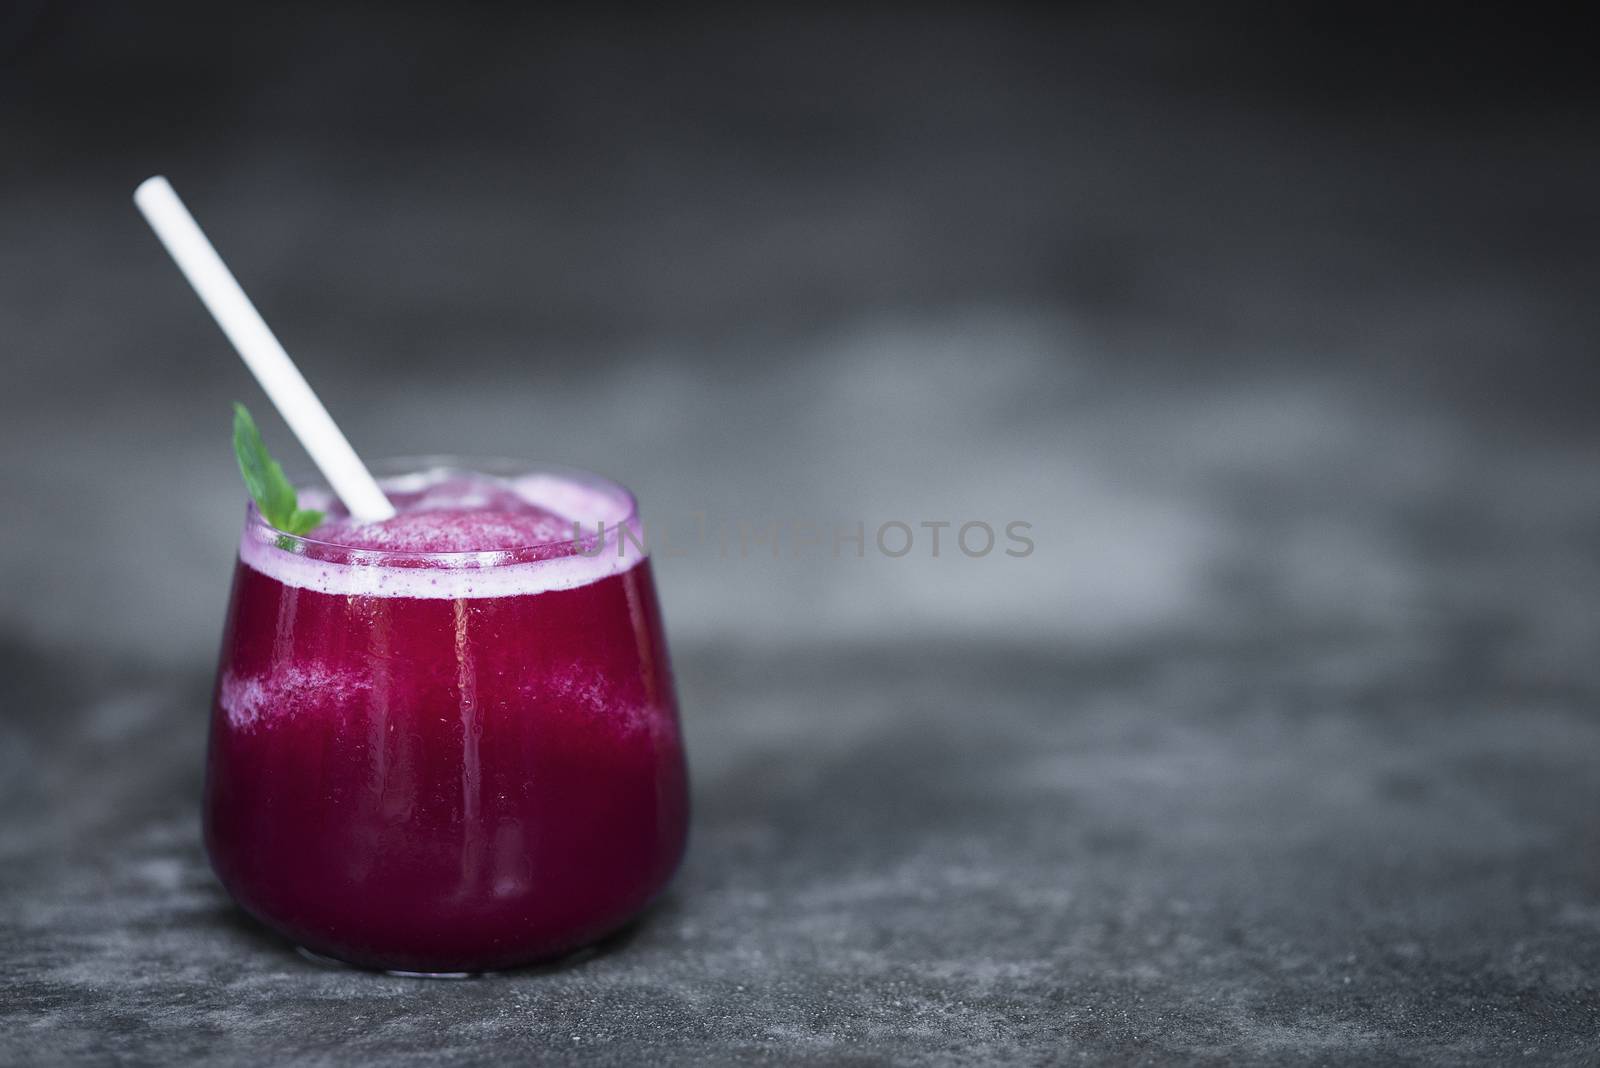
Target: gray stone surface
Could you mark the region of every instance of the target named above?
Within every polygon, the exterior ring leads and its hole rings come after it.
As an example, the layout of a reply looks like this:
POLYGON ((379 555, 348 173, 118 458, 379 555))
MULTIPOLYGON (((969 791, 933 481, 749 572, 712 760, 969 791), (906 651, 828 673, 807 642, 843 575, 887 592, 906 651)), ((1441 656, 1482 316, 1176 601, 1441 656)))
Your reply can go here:
POLYGON ((679 658, 696 774, 696 823, 690 857, 668 897, 633 930, 584 963, 452 984, 319 968, 236 913, 210 876, 197 842, 196 809, 205 678, 107 674, 12 647, 4 670, 8 706, 25 712, 6 726, 0 1056, 14 1063, 474 1063, 509 1060, 602 1063, 1343 1062, 1591 1063, 1600 1052, 1600 905, 1595 901, 1599 731, 1591 688, 1531 686, 1444 631, 1401 646, 1339 634, 1243 644, 1176 643, 1102 660, 983 646, 800 651, 791 656, 694 649, 679 658))
POLYGON ((22 1064, 917 1063, 1600 1063, 1600 524, 1595 83, 1589 35, 1461 5, 1444 17, 1153 4, 871 12, 749 10, 553 17, 536 6, 317 2, 146 5, 80 0, 0 9, 0 1063, 22 1064), (697 805, 689 860, 667 899, 625 937, 569 968, 440 985, 315 967, 237 915, 209 877, 196 839, 205 696, 241 499, 227 444, 228 401, 252 400, 272 446, 294 462, 287 436, 130 208, 128 192, 153 171, 169 172, 360 449, 371 456, 443 451, 561 460, 614 474, 641 492, 647 520, 682 534, 701 510, 715 523, 1031 520, 1039 549, 1030 559, 723 560, 705 547, 657 565, 685 710, 697 805))

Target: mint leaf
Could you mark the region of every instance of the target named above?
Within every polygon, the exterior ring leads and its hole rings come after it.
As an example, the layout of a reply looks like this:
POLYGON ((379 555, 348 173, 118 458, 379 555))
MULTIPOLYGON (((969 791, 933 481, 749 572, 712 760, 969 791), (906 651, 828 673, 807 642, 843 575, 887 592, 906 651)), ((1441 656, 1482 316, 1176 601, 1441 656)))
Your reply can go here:
POLYGON ((292 516, 289 530, 296 534, 306 534, 322 524, 326 514, 319 510, 301 510, 297 509, 292 516))
POLYGON ((234 402, 233 445, 243 480, 264 519, 275 528, 290 534, 303 535, 316 528, 323 521, 324 512, 298 509, 296 492, 266 448, 252 416, 243 404, 234 402))

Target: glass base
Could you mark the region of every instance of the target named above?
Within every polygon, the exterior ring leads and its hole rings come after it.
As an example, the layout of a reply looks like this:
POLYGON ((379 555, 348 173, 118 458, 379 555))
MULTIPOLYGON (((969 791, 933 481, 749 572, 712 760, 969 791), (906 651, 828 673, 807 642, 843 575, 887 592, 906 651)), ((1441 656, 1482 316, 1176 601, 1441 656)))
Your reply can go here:
POLYGON ((321 967, 344 970, 367 971, 378 971, 384 974, 405 978, 452 980, 463 980, 481 977, 485 973, 477 972, 425 972, 364 968, 339 959, 327 956, 297 945, 294 951, 303 958, 321 967))
MULTIPOLYGON (((435 980, 472 980, 494 975, 495 971, 463 971, 441 972, 411 971, 388 969, 376 969, 357 965, 307 949, 303 946, 295 945, 295 952, 306 960, 321 967, 352 971, 375 972, 401 978, 435 980)), ((559 970, 581 963, 598 954, 599 946, 592 945, 580 948, 567 955, 545 963, 522 966, 505 970, 518 972, 559 970)))

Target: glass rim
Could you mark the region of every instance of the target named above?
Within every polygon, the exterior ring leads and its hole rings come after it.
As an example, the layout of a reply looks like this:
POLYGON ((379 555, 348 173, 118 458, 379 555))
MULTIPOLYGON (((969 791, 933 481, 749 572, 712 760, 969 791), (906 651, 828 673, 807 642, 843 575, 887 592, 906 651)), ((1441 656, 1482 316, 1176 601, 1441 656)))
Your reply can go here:
MULTIPOLYGON (((506 457, 487 457, 440 453, 380 458, 367 466, 380 482, 437 468, 446 468, 498 477, 538 475, 552 475, 614 495, 619 507, 617 516, 603 521, 613 529, 634 525, 639 514, 636 496, 622 483, 594 471, 563 464, 519 460, 506 457)), ((519 556, 558 546, 571 546, 577 538, 571 536, 483 549, 461 550, 421 550, 360 547, 286 532, 270 524, 261 513, 254 499, 246 495, 245 533, 262 532, 281 551, 297 555, 333 553, 351 563, 377 563, 386 559, 424 560, 494 562, 491 558, 503 555, 511 563, 519 556)), ((309 466, 298 466, 285 474, 298 493, 310 489, 325 493, 332 499, 338 499, 319 471, 309 466)))

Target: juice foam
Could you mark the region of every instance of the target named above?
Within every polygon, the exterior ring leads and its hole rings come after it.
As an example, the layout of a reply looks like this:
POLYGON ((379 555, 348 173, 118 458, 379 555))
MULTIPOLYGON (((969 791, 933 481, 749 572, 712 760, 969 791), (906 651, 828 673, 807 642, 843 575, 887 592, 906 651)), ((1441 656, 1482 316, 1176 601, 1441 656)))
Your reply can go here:
POLYGON ((511 596, 576 588, 636 566, 645 556, 632 500, 619 491, 546 474, 504 478, 437 467, 382 483, 399 514, 379 523, 359 523, 324 491, 314 489, 302 494, 302 506, 326 511, 329 518, 306 538, 287 538, 256 518, 245 527, 238 552, 243 563, 287 585, 332 595, 458 599, 511 596))

